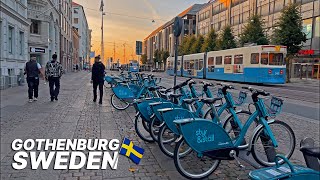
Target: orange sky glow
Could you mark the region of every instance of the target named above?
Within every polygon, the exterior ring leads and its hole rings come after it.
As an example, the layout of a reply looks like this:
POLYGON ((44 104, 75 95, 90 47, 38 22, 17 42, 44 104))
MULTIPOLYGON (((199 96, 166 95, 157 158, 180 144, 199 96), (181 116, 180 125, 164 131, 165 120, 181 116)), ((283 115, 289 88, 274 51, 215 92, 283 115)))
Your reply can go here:
MULTIPOLYGON (((194 0, 196 1, 188 0, 189 1, 183 0, 160 0, 162 1, 154 0, 104 0, 104 11, 106 14, 104 17, 104 42, 105 60, 109 57, 115 57, 116 60, 119 59, 121 63, 126 63, 133 59, 139 59, 135 54, 135 43, 137 40, 141 41, 151 33, 155 29, 162 25, 193 4, 207 2, 207 0, 194 0), (126 47, 125 62, 124 57, 124 43, 126 47), (115 56, 114 54, 114 41, 115 43, 115 56), (154 18, 155 22, 151 22, 154 18)), ((92 46, 91 50, 97 55, 101 54, 101 13, 99 10, 101 0, 75 0, 73 1, 83 6, 85 11, 89 27, 92 31, 92 46)))

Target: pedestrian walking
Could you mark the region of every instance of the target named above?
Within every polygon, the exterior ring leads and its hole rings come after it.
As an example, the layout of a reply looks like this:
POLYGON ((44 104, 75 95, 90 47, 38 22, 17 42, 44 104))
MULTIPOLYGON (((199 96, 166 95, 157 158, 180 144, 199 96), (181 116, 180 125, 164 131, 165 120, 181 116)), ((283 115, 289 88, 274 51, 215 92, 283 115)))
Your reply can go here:
POLYGON ((53 55, 52 56, 52 60, 47 63, 46 65, 45 72, 46 80, 49 81, 50 95, 51 101, 55 101, 54 100, 58 101, 58 97, 60 88, 60 79, 63 73, 63 69, 61 64, 57 61, 57 55, 55 54, 53 55))
POLYGON ((101 61, 100 60, 100 56, 96 56, 95 58, 95 62, 92 67, 92 73, 91 82, 93 85, 93 96, 94 94, 93 102, 96 102, 97 98, 97 88, 99 85, 99 89, 100 95, 99 104, 102 104, 103 93, 103 89, 105 73, 105 67, 101 61))
POLYGON ((26 81, 27 79, 28 88, 28 92, 29 102, 37 101, 38 96, 39 78, 39 74, 42 74, 42 77, 44 77, 41 71, 41 66, 40 64, 36 62, 36 57, 32 57, 31 56, 30 61, 27 62, 25 68, 25 73, 27 76, 26 81))

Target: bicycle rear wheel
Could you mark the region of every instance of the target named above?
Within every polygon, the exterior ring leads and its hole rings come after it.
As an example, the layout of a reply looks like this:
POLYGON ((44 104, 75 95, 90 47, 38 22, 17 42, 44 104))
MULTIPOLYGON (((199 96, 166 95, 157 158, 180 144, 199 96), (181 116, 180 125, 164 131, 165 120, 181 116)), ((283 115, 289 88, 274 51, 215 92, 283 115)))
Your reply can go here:
POLYGON ((115 94, 112 94, 111 99, 111 103, 114 108, 118 110, 123 110, 127 109, 130 105, 129 103, 123 100, 118 98, 115 94))
POLYGON ((158 144, 159 146, 161 151, 167 156, 173 158, 174 152, 175 147, 177 142, 179 138, 179 136, 174 133, 168 128, 166 124, 165 124, 163 125, 162 125, 159 131, 158 136, 158 144))
MULTIPOLYGON (((275 155, 277 154, 281 154, 285 156, 285 157, 289 159, 292 155, 294 151, 296 143, 296 141, 294 133, 290 126, 285 123, 281 121, 275 120, 274 122, 268 123, 276 140, 278 144, 278 147, 274 147, 271 141, 271 140, 265 132, 266 132, 265 128, 261 127, 253 136, 252 141, 252 147, 251 151, 254 158, 257 162, 263 166, 275 166, 275 155)), ((280 160, 279 163, 283 163, 283 160, 280 160)))
POLYGON ((189 179, 202 179, 207 177, 211 175, 217 168, 219 166, 220 160, 213 159, 209 157, 205 156, 199 157, 197 153, 191 149, 187 154, 185 153, 180 153, 181 151, 185 151, 185 149, 190 148, 184 140, 183 137, 177 144, 175 148, 174 155, 174 160, 175 166, 180 174, 185 177, 189 179))

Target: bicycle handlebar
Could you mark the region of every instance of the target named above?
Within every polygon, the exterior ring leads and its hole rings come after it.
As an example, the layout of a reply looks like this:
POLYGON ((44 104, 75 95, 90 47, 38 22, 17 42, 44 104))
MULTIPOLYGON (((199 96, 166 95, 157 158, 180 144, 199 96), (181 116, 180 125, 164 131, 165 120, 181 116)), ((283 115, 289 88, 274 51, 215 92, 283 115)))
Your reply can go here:
POLYGON ((251 91, 252 93, 257 95, 258 97, 259 95, 266 96, 270 96, 270 93, 266 92, 265 90, 253 88, 249 86, 250 87, 242 87, 242 89, 245 89, 251 91))
POLYGON ((181 89, 183 87, 187 85, 188 85, 189 81, 193 80, 191 79, 193 78, 190 78, 185 81, 173 87, 173 90, 181 89))

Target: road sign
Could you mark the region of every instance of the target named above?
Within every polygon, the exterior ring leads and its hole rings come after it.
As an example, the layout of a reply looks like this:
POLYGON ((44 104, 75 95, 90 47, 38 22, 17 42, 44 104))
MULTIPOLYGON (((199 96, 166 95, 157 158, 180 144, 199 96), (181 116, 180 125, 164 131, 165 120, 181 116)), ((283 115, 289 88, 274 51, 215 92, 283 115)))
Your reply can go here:
POLYGON ((136 55, 141 55, 142 53, 142 42, 140 41, 136 41, 136 55))
POLYGON ((175 19, 174 24, 174 28, 173 32, 174 30, 174 35, 175 37, 179 37, 181 33, 182 29, 182 23, 183 25, 182 18, 177 16, 175 19))
POLYGON ((45 48, 40 48, 30 47, 30 52, 35 53, 45 53, 45 48))
POLYGON ((90 58, 94 58, 95 56, 95 52, 93 51, 94 52, 90 52, 90 58))

